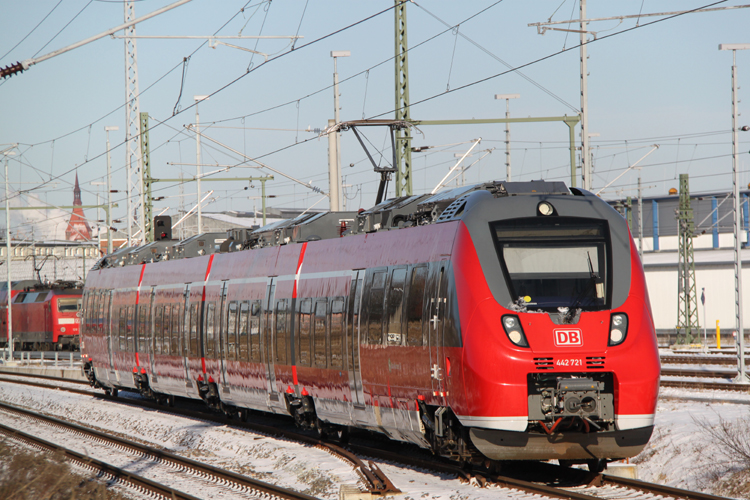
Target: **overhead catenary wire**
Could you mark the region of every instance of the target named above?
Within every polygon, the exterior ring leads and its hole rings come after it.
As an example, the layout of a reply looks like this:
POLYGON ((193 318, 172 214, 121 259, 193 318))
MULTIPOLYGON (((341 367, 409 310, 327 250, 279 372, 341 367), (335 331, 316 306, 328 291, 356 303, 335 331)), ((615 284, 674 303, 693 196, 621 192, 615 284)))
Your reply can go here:
POLYGON ((0 60, 4 59, 7 56, 11 53, 32 34, 36 31, 36 30, 57 8, 61 4, 63 0, 59 0, 51 10, 43 17, 41 21, 34 26, 25 36, 10 49, 4 54, 0 56, 0 60))
MULTIPOLYGON (((277 152, 284 149, 288 149, 286 148, 281 148, 271 152, 266 155, 261 156, 261 157, 276 153, 277 152)), ((623 30, 623 31, 607 36, 613 36, 624 32, 628 30, 623 30)), ((453 89, 452 92, 453 92, 460 89, 453 89)), ((657 20, 659 21, 654 21, 656 22, 660 22, 664 20, 657 20)), ((430 98, 434 98, 439 96, 433 96, 430 98)), ((475 84, 479 82, 479 81, 472 83, 475 84)), ((221 89, 219 89, 219 91, 226 87, 226 86, 221 89)), ((465 86, 461 88, 465 88, 468 86, 465 86)), ((232 81, 231 83, 227 85, 231 85, 232 81)), ((652 24, 654 23, 650 23, 648 24, 652 24)), ((644 25, 642 26, 646 26, 648 25, 644 25)), ((425 101, 421 101, 419 102, 423 102, 425 101)), ((721 2, 716 2, 719 3, 721 2)))
MULTIPOLYGON (((373 19, 395 8, 395 6, 391 6, 329 33, 328 33, 302 45, 295 50, 297 50, 314 45, 333 36, 373 19)), ((230 81, 208 95, 210 97, 215 95, 232 86, 263 66, 276 61, 293 52, 289 51, 272 58, 250 69, 246 70, 246 72, 230 81)), ((190 109, 196 105, 195 102, 164 121, 169 120, 190 109)), ((74 170, 74 168, 68 170, 57 176, 50 179, 50 181, 68 174, 74 170)), ((107 153, 103 152, 87 162, 100 157, 107 153)), ((114 149, 126 143, 124 141, 111 149, 114 149)), ((181 65, 181 62, 172 69, 172 71, 181 65)), ((89 126, 88 125, 79 129, 79 131, 89 126)), ((117 108, 125 107, 125 103, 117 108)), ((47 183, 40 183, 40 187, 47 183)), ((48 141, 36 144, 43 144, 48 141)), ((142 91, 139 95, 143 95, 142 91)))

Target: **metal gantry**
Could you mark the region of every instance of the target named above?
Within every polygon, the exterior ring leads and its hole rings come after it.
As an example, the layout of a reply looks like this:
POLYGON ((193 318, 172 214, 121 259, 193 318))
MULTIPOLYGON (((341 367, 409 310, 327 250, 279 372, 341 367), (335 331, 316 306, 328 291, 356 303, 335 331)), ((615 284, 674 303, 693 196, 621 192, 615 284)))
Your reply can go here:
MULTIPOLYGON (((408 50, 407 37, 406 0, 395 0, 395 90, 395 121, 410 121, 409 96, 408 50)), ((396 197, 412 195, 412 188, 411 167, 412 163, 411 152, 411 139, 410 128, 404 128, 395 130, 396 166, 396 197)))
MULTIPOLYGON (((136 33, 134 24, 125 29, 126 101, 126 128, 125 126, 127 193, 127 215, 128 245, 132 245, 133 233, 133 221, 140 231, 141 237, 146 234, 143 210, 139 210, 137 205, 133 208, 133 197, 137 195, 141 208, 145 205, 143 193, 142 157, 140 150, 139 131, 140 122, 137 53, 136 42, 133 37, 136 33)), ((134 6, 134 1, 125 1, 124 6, 124 14, 126 23, 135 19, 134 6)))
POLYGON ((149 127, 148 120, 148 112, 140 112, 140 144, 142 155, 142 177, 141 182, 143 189, 144 207, 143 205, 144 228, 145 242, 154 242, 153 214, 151 184, 150 161, 149 127))
POLYGON ((689 174, 680 174, 679 206, 677 215, 678 225, 678 319, 677 323, 678 341, 687 344, 692 343, 694 333, 700 335, 700 329, 698 315, 693 239, 695 229, 693 211, 691 206, 689 190, 689 174))

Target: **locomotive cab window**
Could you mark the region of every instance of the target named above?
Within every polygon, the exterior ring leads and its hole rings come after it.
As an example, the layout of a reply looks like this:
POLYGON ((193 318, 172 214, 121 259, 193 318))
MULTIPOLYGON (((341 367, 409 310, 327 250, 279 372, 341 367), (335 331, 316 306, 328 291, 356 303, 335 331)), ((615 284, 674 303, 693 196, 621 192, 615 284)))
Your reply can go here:
POLYGON ((543 310, 554 311, 561 307, 595 310, 606 308, 610 300, 609 279, 611 267, 611 257, 608 226, 605 221, 585 218, 559 217, 542 218, 538 217, 500 221, 491 224, 492 232, 511 296, 517 304, 543 310))
POLYGON ((59 312, 78 312, 81 308, 81 298, 59 298, 57 301, 57 307, 59 312))

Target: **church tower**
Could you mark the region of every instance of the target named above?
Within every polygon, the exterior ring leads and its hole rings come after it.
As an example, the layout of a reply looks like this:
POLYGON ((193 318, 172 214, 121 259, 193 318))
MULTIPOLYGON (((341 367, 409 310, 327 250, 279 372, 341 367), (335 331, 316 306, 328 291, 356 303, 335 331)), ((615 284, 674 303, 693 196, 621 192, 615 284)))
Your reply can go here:
POLYGON ((74 209, 65 232, 66 241, 84 241, 91 240, 91 229, 84 215, 82 207, 81 194, 77 173, 76 174, 74 193, 74 209))

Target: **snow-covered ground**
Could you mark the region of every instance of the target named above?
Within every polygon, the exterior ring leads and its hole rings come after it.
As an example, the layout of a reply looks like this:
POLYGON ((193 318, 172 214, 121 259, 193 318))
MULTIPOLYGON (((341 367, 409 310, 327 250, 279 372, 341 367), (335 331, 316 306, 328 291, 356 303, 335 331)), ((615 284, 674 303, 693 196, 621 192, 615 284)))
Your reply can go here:
POLYGON ((637 464, 639 479, 709 493, 750 498, 747 486, 742 491, 741 484, 750 485, 750 476, 743 472, 750 468, 750 455, 746 456, 744 465, 741 461, 742 455, 717 438, 735 432, 737 444, 750 452, 750 394, 724 391, 696 391, 662 387, 656 417, 656 427, 646 450, 630 461, 637 464), (708 427, 715 429, 713 434, 708 427))
MULTIPOLYGON (((252 432, 91 398, 85 396, 13 384, 1 384, 0 400, 119 435, 282 486, 294 488, 324 499, 337 499, 341 484, 356 485, 359 479, 350 465, 319 449, 252 432)), ((744 480, 737 464, 728 464, 726 450, 706 428, 724 423, 750 422, 750 394, 672 389, 662 389, 653 438, 643 453, 630 461, 636 464, 639 479, 690 489, 727 494, 727 490, 716 489, 723 483, 737 484, 744 480)), ((383 471, 404 494, 401 498, 410 500, 528 498, 528 493, 494 488, 481 489, 462 483, 455 477, 417 471, 377 461, 383 471)), ((746 425, 745 437, 750 441, 750 426, 746 425)), ((736 490, 733 495, 747 496, 736 490)))

